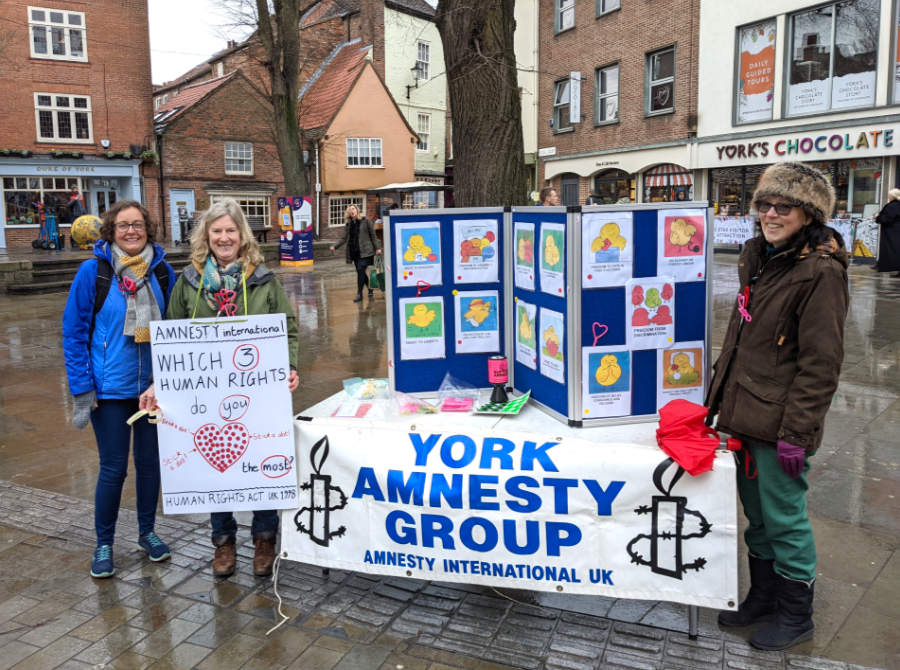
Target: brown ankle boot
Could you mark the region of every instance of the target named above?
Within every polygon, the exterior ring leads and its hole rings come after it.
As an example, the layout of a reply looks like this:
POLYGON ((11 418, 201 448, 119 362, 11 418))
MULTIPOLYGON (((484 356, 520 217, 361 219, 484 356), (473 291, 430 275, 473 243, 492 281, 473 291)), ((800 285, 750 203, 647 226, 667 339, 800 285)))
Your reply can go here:
POLYGON ((213 576, 222 578, 231 576, 235 572, 236 558, 235 536, 219 536, 213 539, 213 543, 216 548, 214 557, 212 561, 213 576))
POLYGON ((255 549, 254 553, 253 566, 254 575, 260 577, 266 577, 272 574, 272 570, 275 557, 275 533, 269 534, 268 533, 258 535, 254 537, 254 545, 255 549))

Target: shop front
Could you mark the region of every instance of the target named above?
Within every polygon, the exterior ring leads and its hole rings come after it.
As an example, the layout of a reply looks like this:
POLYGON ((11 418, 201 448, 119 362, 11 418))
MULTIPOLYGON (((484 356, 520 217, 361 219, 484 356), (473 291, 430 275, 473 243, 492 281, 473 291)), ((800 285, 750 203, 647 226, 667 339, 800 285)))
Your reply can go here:
POLYGON ((70 226, 77 214, 88 213, 100 216, 117 200, 130 199, 141 201, 141 187, 138 160, 76 159, 60 159, 42 156, 0 159, 0 247, 11 251, 31 248, 33 239, 40 239, 42 218, 46 225, 49 216, 55 221, 61 234, 68 242, 70 226))

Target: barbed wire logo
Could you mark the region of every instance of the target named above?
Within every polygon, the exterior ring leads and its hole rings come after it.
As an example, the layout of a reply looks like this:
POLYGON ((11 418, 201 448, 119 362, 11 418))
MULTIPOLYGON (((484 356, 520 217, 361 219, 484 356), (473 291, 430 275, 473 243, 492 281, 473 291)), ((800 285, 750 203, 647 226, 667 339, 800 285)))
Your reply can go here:
POLYGON ((327 435, 313 445, 309 458, 313 471, 308 480, 300 486, 300 491, 309 491, 309 505, 298 510, 294 517, 294 521, 297 531, 308 535, 312 541, 321 546, 328 547, 333 538, 343 537, 346 532, 346 527, 342 525, 335 531, 331 531, 331 512, 343 509, 347 506, 347 497, 339 486, 331 486, 331 475, 320 473, 329 453, 329 444, 327 435))

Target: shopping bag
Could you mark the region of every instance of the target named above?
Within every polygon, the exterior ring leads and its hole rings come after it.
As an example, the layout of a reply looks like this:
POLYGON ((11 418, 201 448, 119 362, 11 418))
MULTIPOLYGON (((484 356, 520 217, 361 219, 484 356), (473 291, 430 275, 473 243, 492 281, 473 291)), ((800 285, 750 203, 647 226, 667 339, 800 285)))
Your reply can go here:
POLYGON ((380 286, 378 279, 378 274, 376 268, 370 266, 369 271, 369 288, 372 289, 379 288, 380 286))

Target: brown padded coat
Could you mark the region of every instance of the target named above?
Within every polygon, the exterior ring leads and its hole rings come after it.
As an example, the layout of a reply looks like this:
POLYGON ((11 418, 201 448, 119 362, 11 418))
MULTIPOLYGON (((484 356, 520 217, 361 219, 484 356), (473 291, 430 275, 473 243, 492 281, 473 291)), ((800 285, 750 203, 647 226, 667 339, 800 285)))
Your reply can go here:
POLYGON ((843 357, 843 331, 849 301, 846 252, 833 243, 831 249, 820 248, 812 252, 782 251, 765 261, 766 240, 758 236, 745 245, 740 257, 738 270, 741 290, 757 275, 748 309, 753 320, 745 323, 738 312, 736 300, 706 399, 710 422, 718 414, 717 428, 724 432, 773 444, 780 439, 805 448, 811 455, 821 444, 824 419, 837 386, 843 357))

